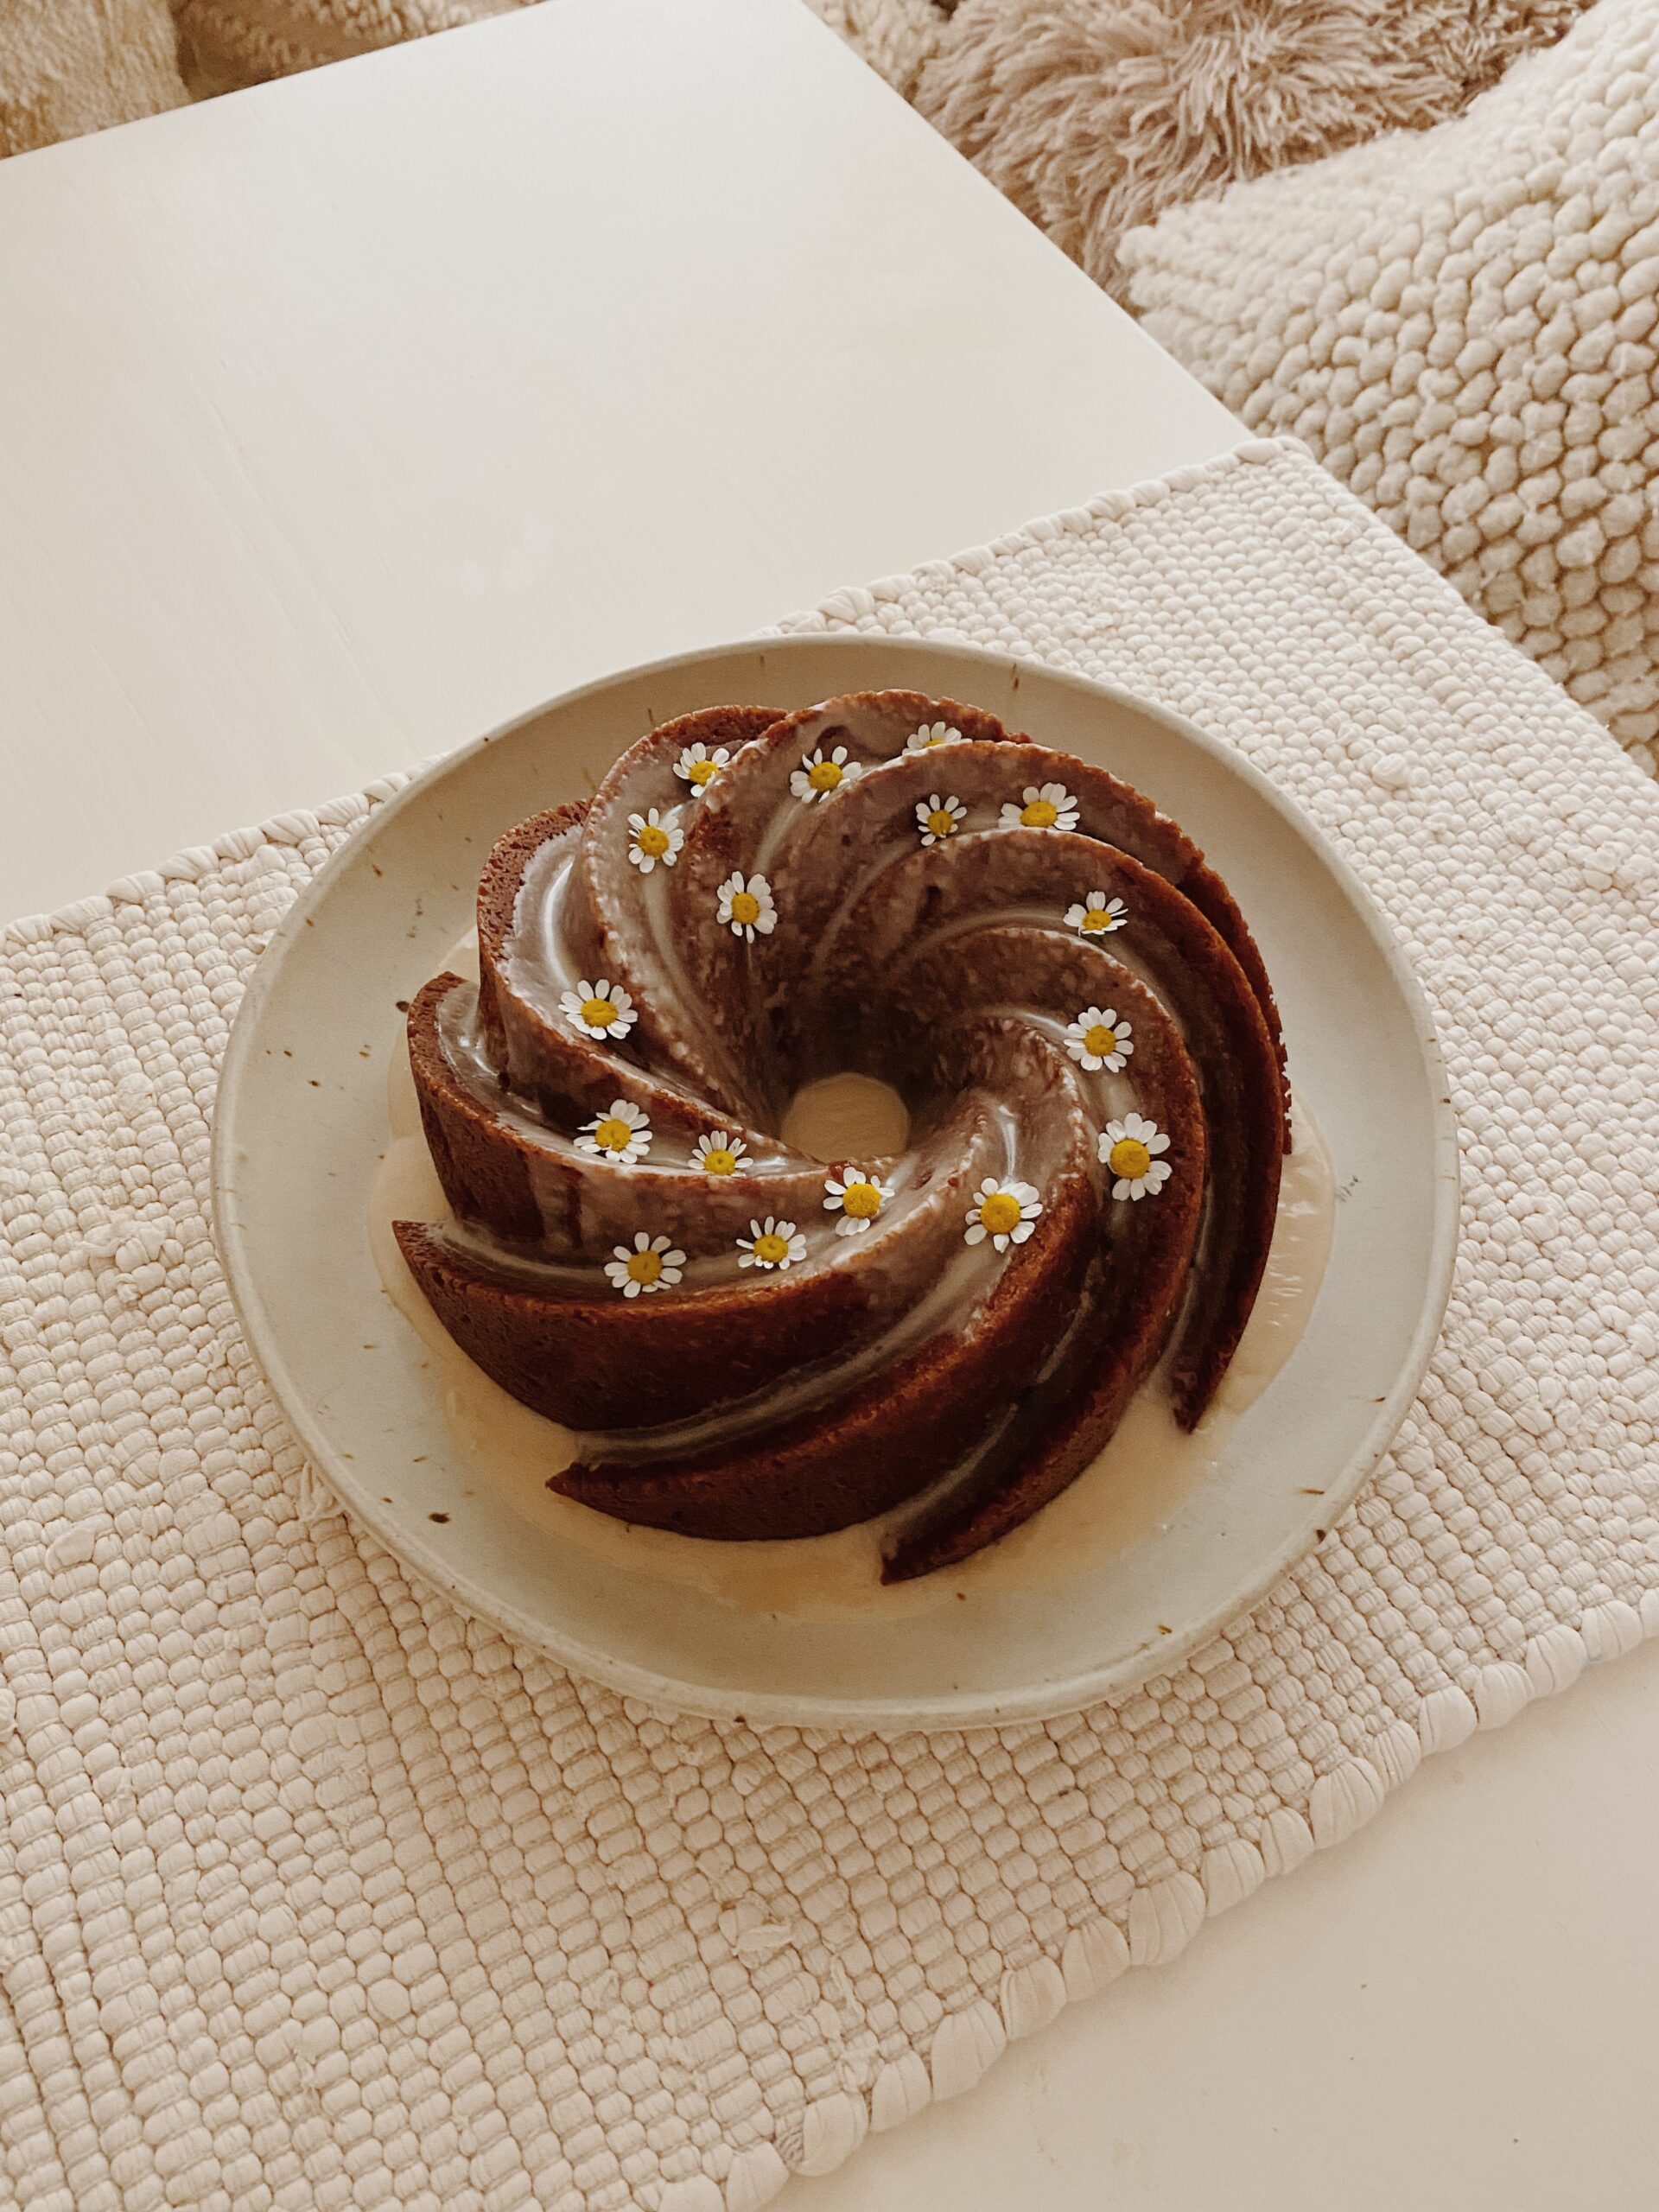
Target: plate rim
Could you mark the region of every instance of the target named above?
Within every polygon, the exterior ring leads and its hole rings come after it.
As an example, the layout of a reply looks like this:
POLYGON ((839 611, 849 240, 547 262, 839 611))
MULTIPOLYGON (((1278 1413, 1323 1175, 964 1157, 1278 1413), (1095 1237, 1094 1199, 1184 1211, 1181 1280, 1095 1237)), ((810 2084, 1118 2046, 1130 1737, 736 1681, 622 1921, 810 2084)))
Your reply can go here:
POLYGON ((1019 681, 1027 673, 1155 721, 1249 785, 1311 850, 1363 925, 1410 1016, 1431 1120, 1432 1231, 1425 1300, 1395 1380, 1348 1459, 1325 1487, 1331 1525, 1344 1516, 1386 1452, 1416 1396, 1441 1331, 1455 1274, 1460 1212, 1459 1128, 1432 1007, 1392 928, 1360 878, 1317 823, 1236 747, 1142 694, 1026 656, 989 651, 955 639, 811 631, 754 634, 637 663, 564 690, 422 766, 397 792, 374 806, 297 895, 258 957, 233 1020, 220 1065, 212 1112, 210 1184, 213 1236, 238 1324, 285 1421, 342 1507, 399 1561, 442 1591, 464 1611, 573 1671, 654 1707, 740 1725, 807 1726, 874 1734, 1039 1721, 1127 1694, 1178 1663, 1262 1599, 1319 1541, 1298 1534, 1277 1546, 1224 1600, 1195 1618, 1103 1666, 1001 1696, 942 1692, 922 1706, 899 1699, 848 1700, 683 1683, 569 1637, 560 1637, 484 1587, 379 1510, 379 1496, 343 1461, 288 1367, 281 1339, 255 1275, 233 1197, 234 1128, 264 1017, 292 947, 356 855, 365 832, 393 818, 491 747, 552 712, 629 683, 740 655, 810 648, 854 656, 873 646, 938 656, 1019 681))

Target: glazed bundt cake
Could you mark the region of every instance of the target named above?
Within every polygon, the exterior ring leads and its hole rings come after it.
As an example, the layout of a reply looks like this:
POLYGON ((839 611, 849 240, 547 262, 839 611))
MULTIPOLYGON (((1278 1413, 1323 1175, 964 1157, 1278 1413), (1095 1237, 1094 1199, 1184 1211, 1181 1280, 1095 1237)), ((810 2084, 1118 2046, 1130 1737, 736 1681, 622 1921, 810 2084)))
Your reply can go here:
POLYGON ((425 1134, 452 1217, 396 1225, 406 1263, 453 1339, 512 1396, 578 1433, 578 1458, 551 1486, 607 1515, 710 1539, 816 1535, 915 1501, 887 1546, 886 1576, 907 1579, 964 1559, 1034 1513, 1090 1463, 1163 1356, 1175 1417, 1191 1427, 1211 1402, 1251 1310, 1273 1232, 1287 1115, 1278 1019, 1261 957, 1227 889, 1179 829, 1113 776, 1016 735, 973 706, 892 690, 848 696, 795 714, 716 707, 657 728, 622 755, 593 799, 539 814, 505 836, 485 867, 478 901, 480 984, 440 974, 410 1005, 407 1040, 425 1134), (782 1140, 788 1106, 804 1085, 851 1071, 896 1086, 912 1117, 905 1148, 890 1157, 821 1161, 782 1140))

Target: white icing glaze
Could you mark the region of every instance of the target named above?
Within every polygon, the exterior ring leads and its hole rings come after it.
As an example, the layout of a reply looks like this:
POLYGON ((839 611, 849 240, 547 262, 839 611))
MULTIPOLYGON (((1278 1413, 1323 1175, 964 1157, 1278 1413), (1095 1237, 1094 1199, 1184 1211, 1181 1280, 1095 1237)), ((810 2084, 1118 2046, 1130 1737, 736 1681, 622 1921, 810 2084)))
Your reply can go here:
MULTIPOLYGON (((1157 1376, 1139 1391, 1113 1440, 1083 1475, 1039 1515, 955 1570, 888 1587, 880 1584, 880 1557, 887 1531, 915 1507, 830 1535, 791 1542, 717 1543, 623 1523, 547 1491, 546 1479, 577 1456, 571 1433, 528 1410, 482 1375, 448 1338, 407 1272, 390 1227, 394 1218, 442 1219, 445 1206, 423 1141, 404 1052, 393 1052, 388 1102, 392 1141, 375 1179, 369 1204, 371 1244, 387 1298, 419 1336, 467 1476, 571 1545, 640 1574, 691 1587, 747 1612, 823 1622, 877 1613, 888 1619, 931 1610, 963 1590, 1055 1589, 1158 1529, 1218 1463, 1227 1433, 1288 1359, 1312 1311, 1327 1259, 1335 1212, 1332 1164, 1310 1116, 1294 1109, 1294 1148, 1286 1160, 1274 1239, 1255 1308, 1214 1407, 1192 1435, 1177 1428, 1157 1376)), ((464 948, 448 963, 463 973, 464 948)))
POLYGON ((1212 1414, 1238 1415, 1256 1402, 1286 1362, 1308 1323, 1328 1263, 1334 1227, 1336 1178, 1320 1132, 1301 1103, 1292 1096, 1293 1149, 1284 1160, 1272 1247, 1253 1312, 1218 1391, 1212 1414))
POLYGON ((561 999, 563 990, 575 988, 581 979, 565 948, 562 923, 563 900, 578 849, 575 840, 568 835, 540 844, 525 862, 506 950, 505 977, 512 990, 546 1020, 556 1024, 562 1020, 561 999))
POLYGON ((906 1309, 891 1327, 845 1357, 819 1367, 800 1364, 755 1396, 652 1430, 593 1434, 578 1440, 582 1459, 592 1465, 619 1457, 635 1463, 650 1457, 677 1457, 738 1445, 756 1430, 777 1427, 844 1395, 867 1376, 878 1376, 937 1332, 945 1331, 963 1314, 971 1314, 990 1289, 997 1267, 988 1244, 972 1247, 958 1243, 931 1289, 906 1309))

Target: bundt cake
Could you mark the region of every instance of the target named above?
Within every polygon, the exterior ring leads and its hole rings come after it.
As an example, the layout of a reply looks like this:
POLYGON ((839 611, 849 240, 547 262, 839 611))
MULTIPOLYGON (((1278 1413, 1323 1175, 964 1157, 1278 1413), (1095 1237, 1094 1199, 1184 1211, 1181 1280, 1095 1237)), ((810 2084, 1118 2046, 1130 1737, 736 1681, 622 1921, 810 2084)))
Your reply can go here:
POLYGON ((821 1535, 913 1501, 886 1550, 890 1581, 958 1562, 1039 1510, 1098 1453, 1137 1388, 1160 1362, 1178 1421, 1194 1426, 1215 1394, 1251 1309, 1272 1236, 1287 1116, 1278 1015, 1259 953, 1226 887, 1176 825, 1111 774, 1014 734, 976 707, 903 691, 852 694, 800 712, 717 707, 657 728, 621 756, 591 801, 556 807, 513 828, 493 851, 479 887, 479 985, 442 973, 410 1004, 407 1043, 426 1139, 452 1217, 395 1229, 423 1295, 463 1351, 518 1400, 578 1432, 578 1456, 551 1487, 607 1515, 710 1539, 821 1535), (814 1080, 850 1070, 894 1085, 911 1115, 907 1141, 892 1157, 821 1161, 783 1141, 790 1101, 814 1080))

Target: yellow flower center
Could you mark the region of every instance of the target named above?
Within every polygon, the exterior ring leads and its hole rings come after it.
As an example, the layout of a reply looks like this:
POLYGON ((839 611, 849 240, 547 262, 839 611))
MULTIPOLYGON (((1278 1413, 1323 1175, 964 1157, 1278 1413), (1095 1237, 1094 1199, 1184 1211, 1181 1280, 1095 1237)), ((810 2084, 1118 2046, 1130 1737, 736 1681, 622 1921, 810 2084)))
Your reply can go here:
POLYGON ((947 741, 944 733, 929 730, 923 735, 923 749, 931 749, 944 745, 947 741))
POLYGON ((1048 800, 1040 798, 1024 805, 1020 818, 1022 826, 1044 829, 1054 826, 1058 819, 1058 810, 1055 805, 1048 800))
POLYGON ((632 1130, 629 1123, 619 1117, 606 1117, 600 1122, 594 1133, 596 1141, 601 1148, 607 1151, 618 1152, 626 1150, 632 1136, 632 1130))
POLYGON ((1084 1040, 1085 1050, 1092 1055, 1105 1058, 1116 1049, 1118 1040, 1116 1030, 1105 1025, 1096 1024, 1090 1026, 1084 1034, 1084 1040))
POLYGON ((980 1222, 988 1233, 993 1236, 1007 1234, 1019 1224, 1020 1218, 1020 1202, 1009 1192, 1000 1192, 983 1200, 979 1209, 980 1222))
POLYGON ((882 1202, 881 1193, 874 1185, 867 1181, 855 1181, 848 1185, 842 1201, 844 1211, 849 1217, 859 1219, 873 1219, 879 1214, 882 1202))
POLYGON ((652 1250, 634 1252, 626 1262, 626 1271, 631 1279, 643 1285, 656 1283, 663 1273, 663 1262, 660 1255, 652 1250))
POLYGON ((756 1259, 772 1265, 776 1265, 787 1258, 789 1247, 785 1239, 773 1233, 766 1233, 753 1240, 752 1249, 756 1259))
POLYGON ((842 766, 831 760, 819 760, 808 770, 808 782, 814 790, 820 792, 827 792, 837 787, 842 779, 843 772, 842 766))
POLYGON ((1131 1181, 1143 1178, 1151 1167, 1152 1157, 1146 1145, 1139 1140, 1125 1137, 1114 1144, 1109 1155, 1109 1166, 1115 1176, 1131 1181))
POLYGON ((686 770, 688 779, 695 786, 702 787, 718 772, 718 764, 707 759, 690 762, 686 770))
POLYGON ((731 918, 735 922, 745 925, 753 925, 760 917, 760 909, 758 899, 747 891, 741 891, 734 896, 731 905, 731 918))
POLYGON ((617 1018, 617 1007, 609 998, 590 997, 582 1002, 581 1012, 584 1023, 595 1029, 607 1028, 617 1018))
POLYGON ((649 857, 658 858, 668 851, 671 841, 667 831, 661 827, 647 823, 637 832, 637 842, 639 851, 649 857))
POLYGON ((1112 918, 1105 908, 1091 907, 1085 911, 1082 924, 1084 932, 1096 933, 1110 928, 1112 918))
POLYGON ((736 1172, 738 1163, 735 1153, 728 1147, 713 1147, 703 1154, 702 1164, 704 1173, 721 1176, 729 1176, 736 1172))
POLYGON ((931 811, 927 817, 927 825, 931 834, 939 838, 948 837, 955 830, 956 823, 954 816, 947 809, 937 809, 931 811))

